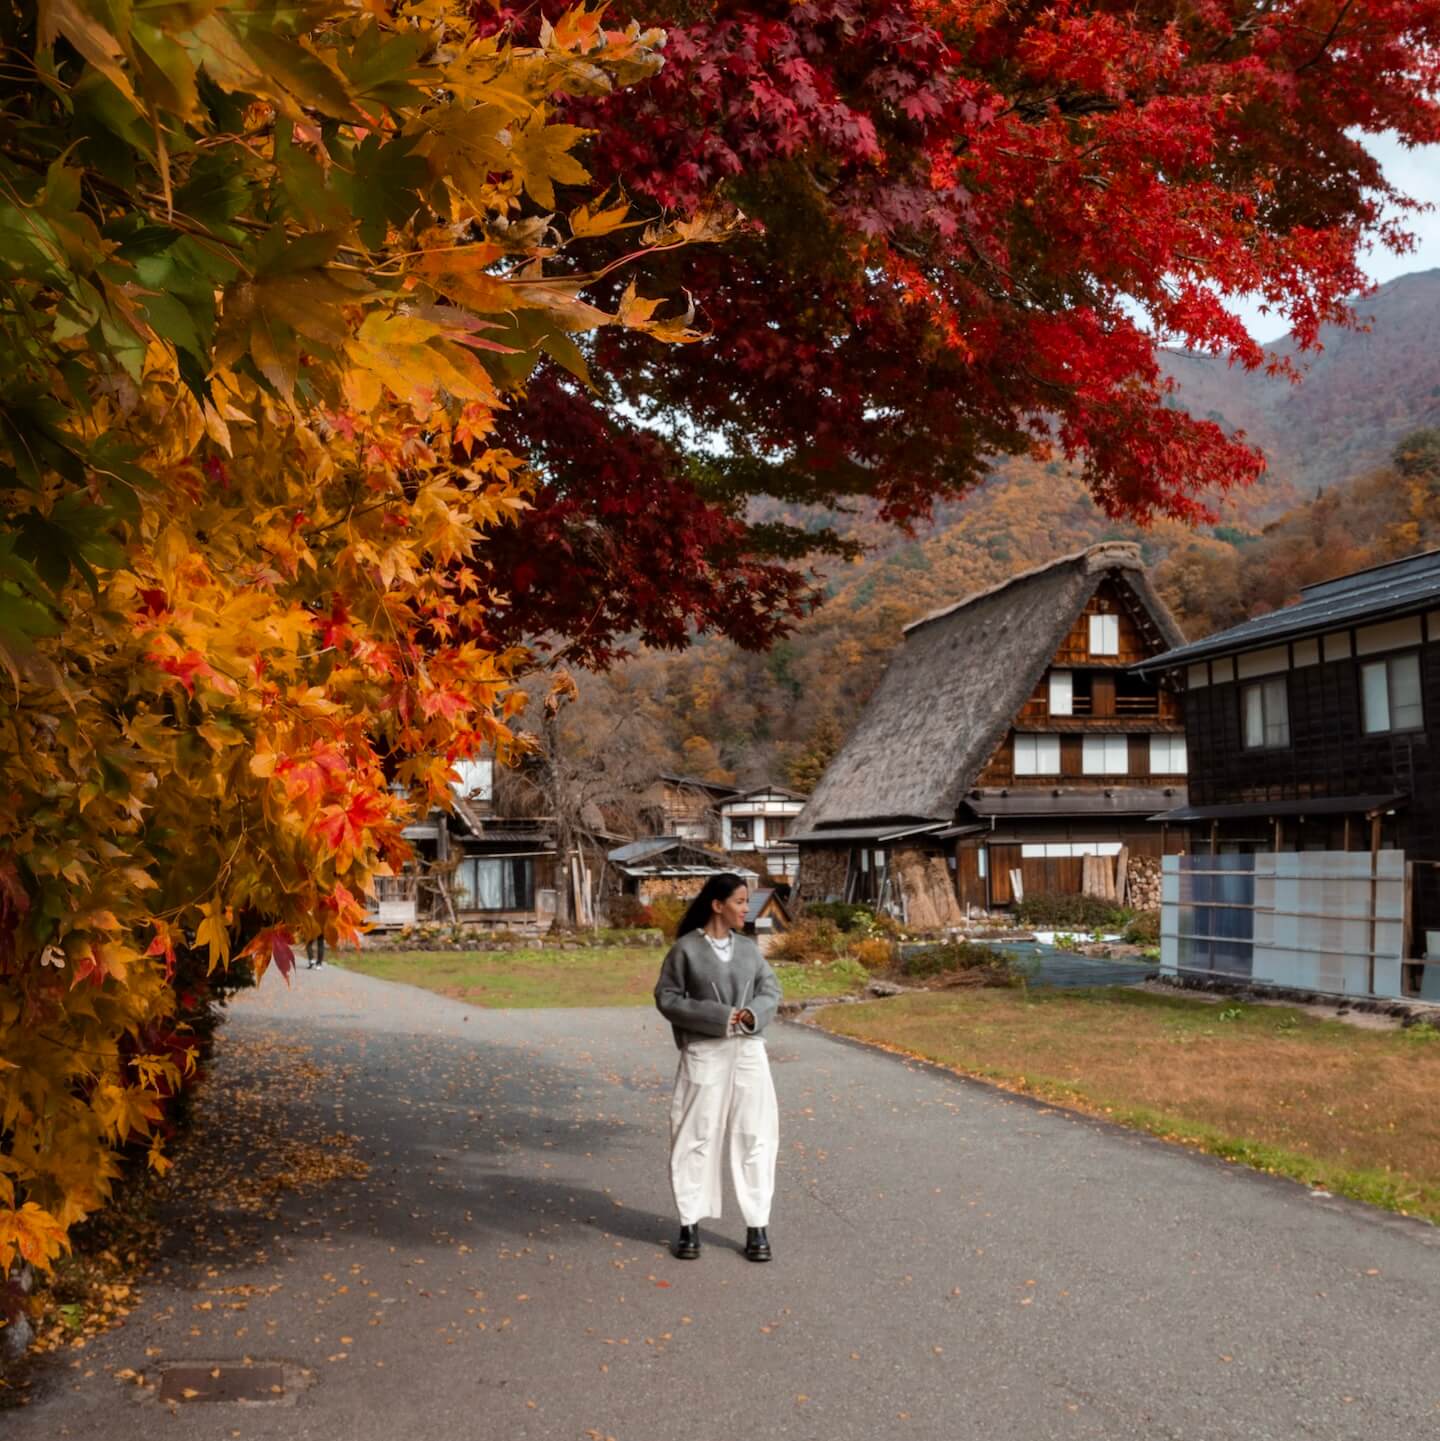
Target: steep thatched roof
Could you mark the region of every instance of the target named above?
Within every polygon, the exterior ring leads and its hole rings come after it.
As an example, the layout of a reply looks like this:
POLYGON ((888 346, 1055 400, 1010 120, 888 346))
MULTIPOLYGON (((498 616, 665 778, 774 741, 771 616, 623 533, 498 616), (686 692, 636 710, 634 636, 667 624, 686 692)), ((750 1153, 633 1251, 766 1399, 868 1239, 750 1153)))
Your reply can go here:
POLYGON ((905 640, 852 735, 827 770, 794 826, 796 834, 818 828, 882 820, 950 820, 1089 599, 1107 575, 1128 592, 1136 608, 1160 633, 1159 647, 1179 643, 1179 629, 1145 576, 1139 550, 1133 543, 1109 542, 1068 555, 945 608, 905 628, 905 640))

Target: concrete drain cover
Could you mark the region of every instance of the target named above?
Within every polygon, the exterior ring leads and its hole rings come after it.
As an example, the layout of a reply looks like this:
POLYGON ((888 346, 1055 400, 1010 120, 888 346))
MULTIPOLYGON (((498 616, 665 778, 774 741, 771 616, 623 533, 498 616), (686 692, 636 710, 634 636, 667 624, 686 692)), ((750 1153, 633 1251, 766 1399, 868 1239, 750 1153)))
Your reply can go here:
POLYGON ((286 1398, 285 1368, 280 1364, 232 1365, 196 1365, 170 1366, 163 1371, 158 1398, 163 1402, 257 1402, 278 1403, 286 1398))

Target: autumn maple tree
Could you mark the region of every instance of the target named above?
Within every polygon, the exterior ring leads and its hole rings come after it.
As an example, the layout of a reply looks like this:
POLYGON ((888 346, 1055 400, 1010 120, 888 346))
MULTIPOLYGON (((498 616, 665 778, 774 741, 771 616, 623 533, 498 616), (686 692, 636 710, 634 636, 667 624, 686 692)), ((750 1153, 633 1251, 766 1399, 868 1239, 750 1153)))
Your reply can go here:
MULTIPOLYGON (((667 67, 644 87, 567 100, 568 118, 596 129, 586 163, 656 213, 710 206, 718 190, 748 218, 743 234, 722 249, 674 253, 652 277, 656 295, 688 291, 711 342, 675 352, 622 332, 598 336, 590 356, 595 392, 548 364, 504 423, 507 435, 543 455, 545 483, 532 510, 484 558, 510 602, 487 617, 496 641, 545 634, 600 664, 631 637, 675 646, 697 625, 758 647, 786 626, 803 597, 790 563, 813 548, 837 544, 807 505, 849 505, 904 521, 970 489, 999 458, 1052 455, 1075 464, 1098 503, 1116 517, 1197 519, 1218 490, 1253 478, 1261 461, 1243 439, 1176 406, 1156 360, 1156 342, 1187 346, 1254 369, 1269 362, 1234 312, 1235 299, 1257 293, 1306 346, 1325 323, 1347 321, 1367 245, 1401 243, 1405 211, 1363 141, 1387 130, 1409 145, 1440 140, 1440 5, 1434 0, 1228 0, 1204 5, 903 0, 616 0, 668 27, 667 67), (650 555, 665 561, 667 585, 651 584, 650 555)), ((480 32, 534 35, 555 0, 473 9, 480 32)))
POLYGON ((678 229, 629 227, 625 203, 589 180, 575 149, 585 132, 555 114, 560 97, 605 94, 656 72, 663 36, 577 8, 525 42, 474 34, 462 9, 437 0, 359 7, 328 0, 277 6, 222 0, 131 8, 101 0, 51 0, 5 10, 0 179, 0 1277, 16 1257, 48 1265, 74 1222, 104 1200, 122 1146, 146 1142, 158 1167, 164 1105, 195 1065, 194 1013, 207 975, 232 963, 288 969, 303 939, 354 937, 372 881, 403 860, 406 818, 447 798, 452 763, 481 749, 507 758, 517 655, 477 640, 491 598, 478 565, 491 535, 523 513, 533 481, 526 454, 498 441, 495 425, 542 353, 583 374, 576 338, 615 323, 681 342, 692 333, 636 291, 632 271, 639 256, 709 236, 712 222, 691 211, 678 229), (579 294, 601 277, 565 264, 568 247, 626 225, 625 280, 603 310, 579 294))

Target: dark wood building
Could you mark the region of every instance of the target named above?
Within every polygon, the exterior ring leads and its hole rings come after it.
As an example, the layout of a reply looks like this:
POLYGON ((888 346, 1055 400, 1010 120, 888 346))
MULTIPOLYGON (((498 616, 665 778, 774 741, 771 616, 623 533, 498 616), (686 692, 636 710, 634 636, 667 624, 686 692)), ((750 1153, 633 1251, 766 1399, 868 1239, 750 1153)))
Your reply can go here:
MULTIPOLYGON (((1395 970, 1400 993, 1440 995, 1440 973, 1425 985, 1423 960, 1440 961, 1440 552, 1431 552, 1304 588, 1297 603, 1148 660, 1141 673, 1173 676, 1183 688, 1190 769, 1189 801, 1168 817, 1189 827, 1194 849, 1213 857, 1296 854, 1343 857, 1289 910, 1256 897, 1256 925, 1281 931, 1292 922, 1311 931, 1299 948, 1337 957, 1323 988, 1387 994, 1386 966, 1395 970), (1394 865, 1404 877, 1403 911, 1387 910, 1383 900, 1369 907, 1366 934, 1345 940, 1337 886, 1352 872, 1374 892, 1394 865), (1402 955, 1378 934, 1376 928, 1393 930, 1402 955), (1333 911, 1334 926, 1313 927, 1333 911)), ((1179 893, 1168 923, 1181 945, 1181 969, 1224 969, 1245 959, 1245 947, 1207 943, 1206 898, 1187 894, 1183 915, 1179 893)))
POLYGON ((655 836, 676 836, 706 844, 717 844, 721 838, 720 805, 742 793, 737 787, 699 777, 661 772, 647 793, 642 808, 641 817, 644 827, 655 836))
POLYGON ((1156 678, 1136 675, 1134 663, 1177 646, 1181 634, 1145 576, 1138 546, 1110 542, 1058 559, 914 623, 863 717, 794 824, 801 852, 800 899, 870 900, 920 925, 944 925, 960 919, 966 907, 998 908, 1014 901, 1016 879, 1024 892, 1079 892, 1105 857, 1117 882, 1121 856, 1157 869, 1167 835, 1150 817, 1185 800, 1187 761, 1178 696, 1156 678))
POLYGON ((494 762, 486 758, 456 763, 451 810, 436 809, 405 828, 404 835, 413 847, 414 859, 403 875, 378 878, 371 904, 371 923, 382 928, 430 922, 546 931, 555 920, 558 888, 564 878, 551 819, 511 814, 496 808, 494 762))

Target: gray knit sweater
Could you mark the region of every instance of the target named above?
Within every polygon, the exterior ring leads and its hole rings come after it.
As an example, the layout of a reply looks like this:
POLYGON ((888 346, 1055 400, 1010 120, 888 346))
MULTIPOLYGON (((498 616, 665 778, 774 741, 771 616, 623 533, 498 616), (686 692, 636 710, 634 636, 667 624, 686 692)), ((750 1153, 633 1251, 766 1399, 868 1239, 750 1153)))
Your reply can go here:
POLYGON ((689 1036, 723 1037, 729 1033, 730 1019, 735 1010, 748 1009, 754 1014, 754 1028, 745 1028, 745 1034, 760 1035, 773 1018, 782 998, 779 982, 754 940, 734 931, 732 959, 722 962, 698 928, 680 937, 666 955, 654 993, 657 1009, 672 1024, 676 1045, 683 1048, 689 1036))

